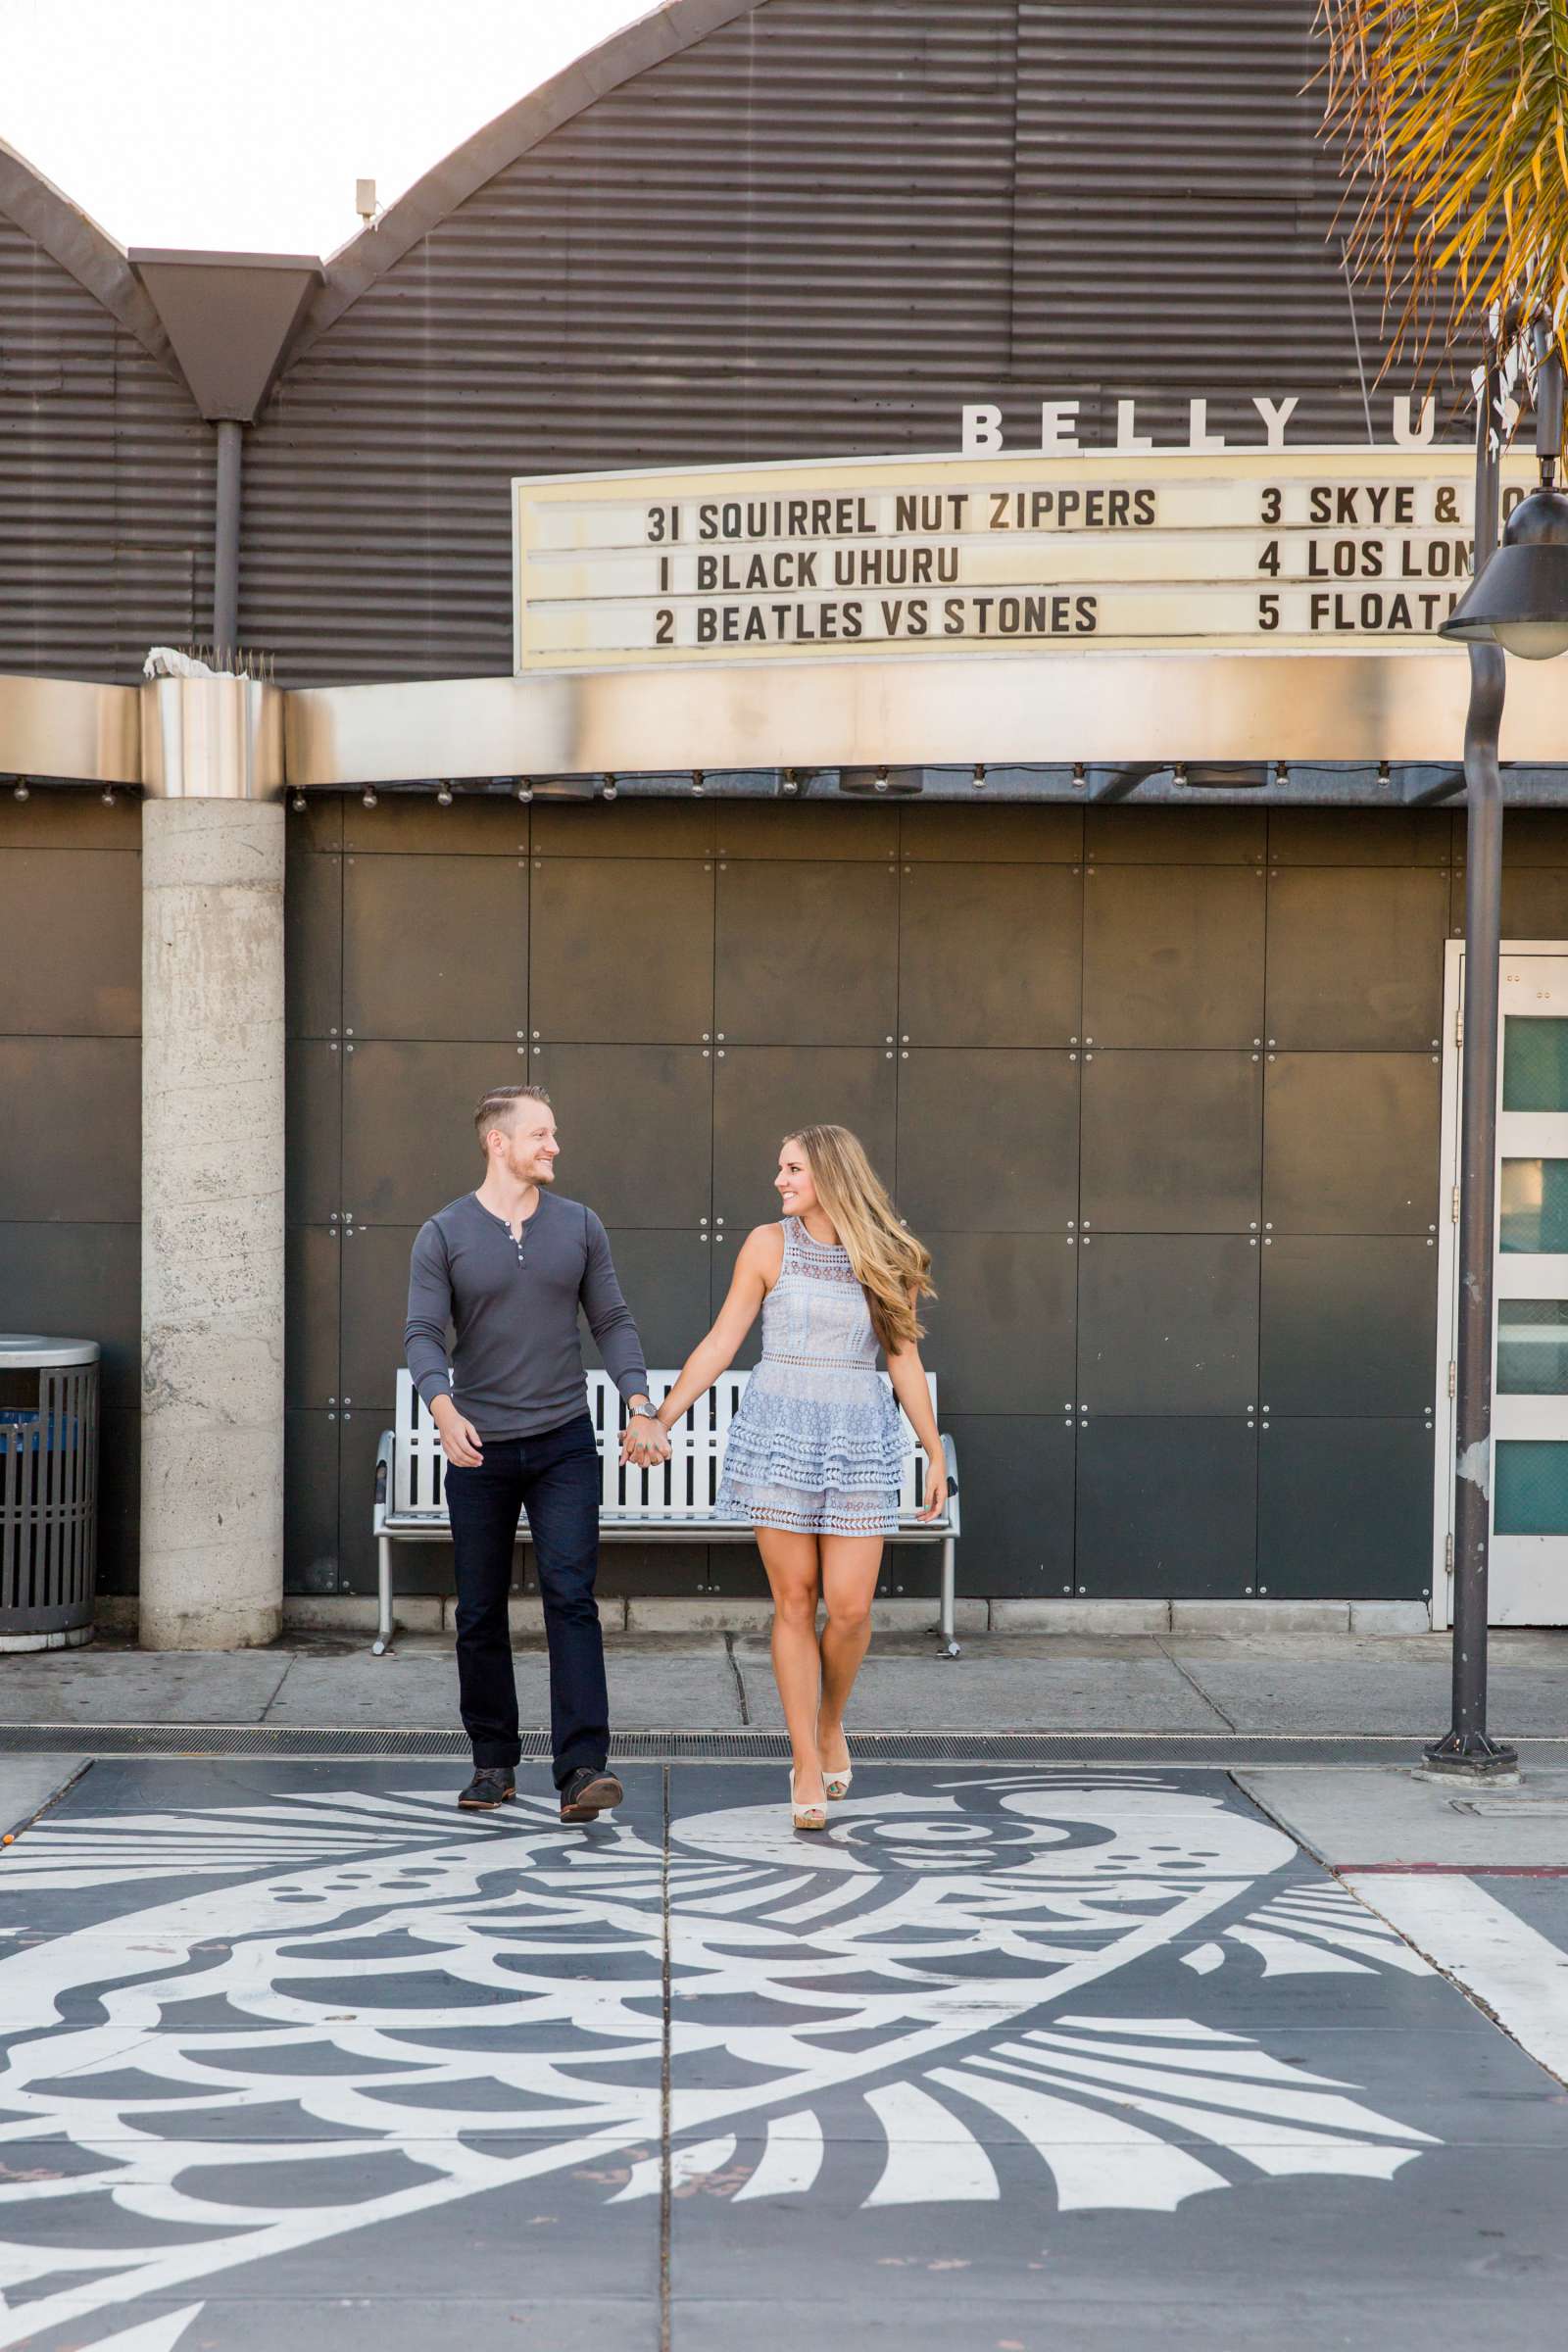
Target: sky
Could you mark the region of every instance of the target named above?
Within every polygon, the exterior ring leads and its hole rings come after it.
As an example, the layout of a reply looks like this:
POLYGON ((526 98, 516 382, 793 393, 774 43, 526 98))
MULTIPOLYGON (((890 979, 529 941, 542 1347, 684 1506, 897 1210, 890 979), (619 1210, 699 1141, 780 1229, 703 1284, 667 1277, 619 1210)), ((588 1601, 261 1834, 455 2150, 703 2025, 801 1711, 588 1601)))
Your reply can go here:
POLYGON ((373 177, 383 209, 469 134, 610 33, 653 9, 652 0, 0 0, 0 135, 123 245, 328 254, 358 231, 355 180, 373 177))

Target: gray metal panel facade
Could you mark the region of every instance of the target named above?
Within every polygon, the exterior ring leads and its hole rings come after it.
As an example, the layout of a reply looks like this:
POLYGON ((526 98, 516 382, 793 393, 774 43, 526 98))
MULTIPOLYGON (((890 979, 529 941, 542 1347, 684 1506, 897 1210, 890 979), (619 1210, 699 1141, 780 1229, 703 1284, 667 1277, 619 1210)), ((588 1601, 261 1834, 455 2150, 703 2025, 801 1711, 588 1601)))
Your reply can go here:
MULTIPOLYGON (((1140 426, 1186 433, 1188 395, 1212 395, 1209 424, 1260 444, 1250 393, 1301 395, 1294 437, 1359 442, 1366 432, 1348 301, 1326 232, 1336 204, 1333 160, 1316 144, 1310 0, 1206 0, 1194 12, 1013 0, 769 0, 599 98, 456 206, 300 352, 249 442, 242 633, 275 652, 280 679, 300 682, 505 672, 511 666, 510 475, 954 447, 963 399, 1001 400, 1020 440, 1042 396, 1081 394, 1084 438, 1099 439, 1120 394, 1140 397, 1140 426)), ((1375 349, 1376 306, 1365 306, 1364 341, 1375 349)))
POLYGON ((4 594, 0 599, 0 670, 110 680, 134 678, 150 642, 184 642, 205 630, 211 596, 212 440, 182 386, 77 279, 4 214, 0 214, 0 526, 4 594))
MULTIPOLYGON (((1415 892, 1443 894, 1463 829, 1447 812, 1214 812, 938 807, 459 801, 450 810, 385 794, 372 811, 350 795, 290 815, 290 1587, 369 1591, 373 1443, 394 1399, 409 1248, 420 1218, 477 1177, 467 1112, 484 1084, 529 1075, 551 1086, 564 1138, 561 1188, 600 1208, 655 1358, 681 1358, 721 1301, 739 1238, 771 1214, 775 1146, 790 1121, 836 1116, 858 1128, 936 1258, 926 1355, 965 1459, 965 1589, 998 1595, 1420 1596, 1429 1583, 1439 1091, 1434 1033, 1412 1034, 1405 998, 1382 988, 1384 942, 1415 892), (929 879, 961 868, 961 935, 990 918, 995 959, 1017 978, 1021 1024, 1007 1045, 966 1039, 900 948, 929 922, 929 879), (1344 1000, 1324 992, 1308 1041, 1259 1027, 1194 1045, 1200 1011, 1288 1005, 1301 897, 1353 908, 1336 938, 1344 1000), (1156 991, 1111 987, 1116 959, 1136 963, 1137 928, 1092 914, 1104 885, 1172 908, 1175 945, 1220 923, 1221 962, 1169 966, 1188 1023, 1172 1031, 1156 991), (771 960, 814 900, 834 907, 850 893, 872 910, 832 1004, 771 960), (646 900, 679 906, 681 918, 636 946, 637 986, 608 1024, 597 985, 628 870, 646 900), (1347 1536, 1333 1469, 1342 1451, 1359 1495, 1377 1495, 1385 1544, 1347 1536), (1106 1034, 1072 1027, 1081 985, 1114 1017, 1106 1034), (1215 915, 1216 896, 1260 908, 1256 923, 1215 915), (452 959, 476 966, 466 1021, 452 959), (418 925, 399 913, 421 901, 444 916, 418 925), (466 909, 488 908, 478 949, 466 909)), ((759 1592, 750 1554, 611 1547, 608 1590, 759 1592)), ((1568 937, 1568 844, 1552 814, 1509 817, 1509 890, 1527 888, 1544 936, 1568 937)), ((400 1567, 406 1590, 450 1588, 444 1546, 400 1567)), ((893 1553, 886 1590, 929 1591, 932 1559, 893 1553)), ((1410 948, 1437 986, 1446 924, 1410 948)))

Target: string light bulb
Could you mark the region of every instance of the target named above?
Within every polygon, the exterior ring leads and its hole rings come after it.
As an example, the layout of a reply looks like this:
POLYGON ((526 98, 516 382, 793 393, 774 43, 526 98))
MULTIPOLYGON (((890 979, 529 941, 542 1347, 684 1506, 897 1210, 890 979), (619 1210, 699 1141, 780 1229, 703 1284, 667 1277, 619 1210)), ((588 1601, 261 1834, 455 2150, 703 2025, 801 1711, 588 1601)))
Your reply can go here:
POLYGON ((374 809, 378 804, 378 797, 372 787, 367 787, 362 796, 363 806, 368 809, 374 809))

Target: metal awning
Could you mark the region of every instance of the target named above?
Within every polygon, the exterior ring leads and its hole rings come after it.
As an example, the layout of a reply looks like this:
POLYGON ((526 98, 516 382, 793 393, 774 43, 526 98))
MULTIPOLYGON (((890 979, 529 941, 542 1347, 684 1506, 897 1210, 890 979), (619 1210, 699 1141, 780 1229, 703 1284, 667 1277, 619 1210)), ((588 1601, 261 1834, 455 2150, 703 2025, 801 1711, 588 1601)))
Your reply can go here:
MULTIPOLYGON (((786 772, 840 788, 968 796, 979 766, 997 798, 1202 797, 1185 771, 1208 763, 1241 771, 1215 782, 1258 784, 1257 799, 1383 805, 1445 799, 1458 790, 1468 688, 1468 662, 1448 649, 1367 653, 1020 653, 959 662, 906 658, 818 665, 781 662, 704 672, 642 669, 284 690, 251 683, 246 690, 259 755, 249 789, 265 795, 447 781, 496 786, 614 776, 624 788, 689 792, 696 774, 712 793, 772 791, 786 772)), ((139 687, 0 675, 0 776, 178 791, 177 767, 165 757, 170 681, 139 687)), ((1568 799, 1568 663, 1511 663, 1502 745, 1517 798, 1568 799)), ((238 680, 181 681, 184 702, 219 701, 235 696, 238 680)))

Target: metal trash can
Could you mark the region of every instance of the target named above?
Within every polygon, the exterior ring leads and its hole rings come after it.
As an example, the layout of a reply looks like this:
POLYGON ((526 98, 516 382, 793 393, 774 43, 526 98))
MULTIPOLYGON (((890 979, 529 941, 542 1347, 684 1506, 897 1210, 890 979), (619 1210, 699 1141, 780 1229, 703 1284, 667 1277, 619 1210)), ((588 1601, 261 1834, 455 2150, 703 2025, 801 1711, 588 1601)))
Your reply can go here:
POLYGON ((0 1652, 77 1645, 91 1639, 96 1562, 100 1347, 97 1343, 0 1333, 0 1652))

